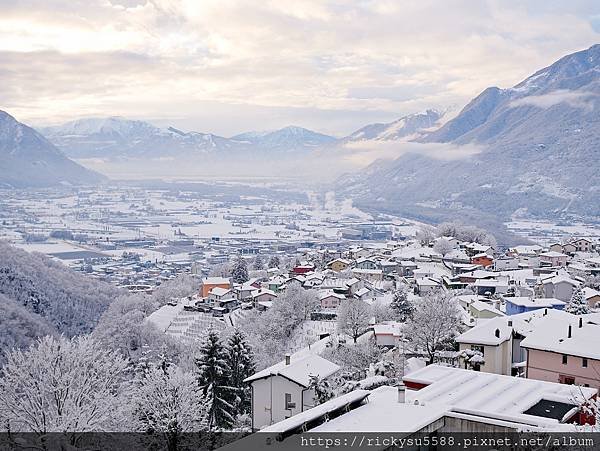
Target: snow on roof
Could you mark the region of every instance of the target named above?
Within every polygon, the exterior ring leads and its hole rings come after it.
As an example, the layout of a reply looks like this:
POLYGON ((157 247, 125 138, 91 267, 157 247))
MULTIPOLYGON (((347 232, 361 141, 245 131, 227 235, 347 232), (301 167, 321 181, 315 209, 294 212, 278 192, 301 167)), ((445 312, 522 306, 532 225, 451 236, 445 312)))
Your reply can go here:
POLYGON ((215 287, 210 290, 209 294, 213 294, 215 296, 222 296, 230 292, 230 289, 223 288, 219 287, 215 287))
POLYGON ((553 251, 546 251, 548 252, 541 253, 540 256, 553 258, 564 257, 568 257, 567 255, 559 252, 553 251))
POLYGON ((600 325, 590 323, 583 318, 581 318, 582 327, 579 327, 579 317, 573 315, 572 321, 557 324, 554 322, 543 322, 521 342, 521 346, 525 348, 553 352, 562 354, 571 355, 600 360, 600 325), (569 339, 569 325, 571 332, 571 336, 569 339))
POLYGON ((251 292, 251 295, 253 298, 261 295, 266 294, 276 297, 277 297, 277 294, 271 290, 263 288, 259 288, 261 289, 256 289, 251 292))
POLYGON ((575 315, 559 310, 552 309, 546 310, 541 309, 505 317, 497 317, 478 323, 478 325, 458 336, 455 340, 460 343, 496 346, 508 340, 514 332, 527 337, 531 332, 537 328, 540 323, 545 322, 556 327, 561 324, 567 324, 571 321, 576 322, 575 315), (499 337, 496 336, 496 330, 499 330, 499 337))
POLYGON ((230 284, 230 280, 228 278, 220 277, 207 277, 202 280, 203 285, 204 284, 213 284, 217 285, 224 284, 230 284))
POLYGON ((433 403, 445 405, 453 412, 470 413, 542 427, 556 425, 557 420, 525 414, 528 409, 543 399, 572 404, 577 400, 589 399, 596 394, 597 389, 522 378, 434 365, 430 365, 403 378, 405 382, 428 384, 425 388, 414 392, 414 398, 427 406, 433 403))
POLYGON ((496 314, 499 316, 504 316, 504 313, 499 310, 488 303, 485 302, 480 300, 475 300, 470 303, 470 306, 479 311, 488 311, 496 314))
POLYGON ((311 432, 380 432, 416 431, 444 416, 447 407, 439 405, 428 405, 424 406, 397 402, 397 387, 383 386, 370 392, 368 402, 356 408, 314 428, 311 432))
POLYGON ((290 365, 286 365, 285 360, 256 373, 245 379, 245 382, 251 382, 260 379, 278 375, 286 378, 306 388, 310 383, 310 375, 317 375, 321 378, 325 378, 333 374, 339 370, 339 366, 315 354, 308 354, 300 357, 290 356, 290 365))
POLYGON ((340 396, 279 422, 265 428, 261 429, 261 433, 282 433, 300 428, 301 426, 322 416, 340 409, 353 403, 359 403, 368 397, 372 393, 368 390, 362 390, 358 389, 340 396))
POLYGON ((528 297, 505 297, 504 300, 508 303, 518 306, 529 308, 552 308, 556 306, 566 305, 566 303, 555 298, 540 298, 536 299, 528 297))
POLYGON ((577 281, 569 277, 567 274, 563 273, 558 273, 560 274, 555 275, 545 278, 542 279, 542 284, 546 284, 551 283, 555 285, 559 283, 566 283, 571 284, 571 285, 576 287, 580 285, 581 284, 577 281))
POLYGON ((318 293, 319 298, 319 301, 332 297, 336 298, 340 300, 345 300, 346 296, 336 293, 332 290, 323 290, 318 293))
POLYGON ((600 296, 600 291, 598 291, 592 288, 588 287, 582 289, 584 296, 584 297, 586 300, 596 296, 600 296))
POLYGON ((401 329, 400 323, 393 323, 389 324, 374 324, 373 329, 375 335, 388 335, 401 336, 400 327, 401 329))

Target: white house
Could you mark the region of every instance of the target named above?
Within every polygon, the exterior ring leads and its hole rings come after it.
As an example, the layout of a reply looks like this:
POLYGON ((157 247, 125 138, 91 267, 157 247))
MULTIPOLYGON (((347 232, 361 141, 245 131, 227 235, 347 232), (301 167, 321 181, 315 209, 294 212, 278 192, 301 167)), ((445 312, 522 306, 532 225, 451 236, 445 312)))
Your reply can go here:
POLYGON ((566 302, 570 300, 575 289, 579 287, 580 283, 570 277, 565 272, 542 279, 541 282, 541 295, 545 298, 555 298, 566 302))
POLYGON ((314 389, 310 388, 311 376, 317 376, 322 380, 332 375, 339 370, 339 366, 315 354, 310 353, 306 354, 298 353, 292 356, 286 355, 285 360, 256 373, 245 380, 252 386, 252 429, 257 430, 286 419, 315 406, 315 396, 314 389))

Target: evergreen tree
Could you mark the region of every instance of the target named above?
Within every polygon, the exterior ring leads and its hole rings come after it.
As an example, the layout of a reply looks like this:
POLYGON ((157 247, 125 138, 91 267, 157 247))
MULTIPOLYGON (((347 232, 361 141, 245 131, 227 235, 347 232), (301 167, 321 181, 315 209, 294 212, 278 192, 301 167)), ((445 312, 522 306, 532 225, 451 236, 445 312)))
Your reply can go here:
POLYGON ((414 307, 408 298, 408 291, 405 285, 401 284, 394 293, 392 301, 390 304, 390 309, 395 319, 399 321, 404 322, 410 317, 414 309, 414 307))
POLYGON ((263 270, 264 268, 264 261, 261 255, 256 255, 256 256, 254 260, 252 268, 255 270, 263 270))
POLYGON ((586 300, 583 292, 581 289, 577 289, 573 294, 571 299, 566 305, 564 310, 569 313, 577 315, 586 314, 590 313, 590 310, 586 300))
POLYGON ((230 371, 230 380, 229 385, 235 389, 236 401, 236 410, 238 414, 249 413, 251 406, 251 398, 250 387, 243 380, 255 373, 254 355, 244 335, 240 330, 236 329, 233 334, 229 338, 226 349, 230 371))
POLYGON ((249 279, 248 271, 246 262, 242 256, 238 256, 234 264, 232 269, 231 276, 234 282, 239 284, 247 282, 249 279))
POLYGON ((271 268, 279 268, 280 264, 281 264, 280 260, 278 256, 275 255, 271 257, 268 263, 268 267, 271 268))
POLYGON ((235 390, 229 385, 230 371, 227 354, 219 339, 218 333, 211 329, 201 346, 199 356, 196 360, 196 365, 198 369, 197 378, 199 387, 207 405, 207 422, 209 430, 231 428, 234 422, 235 408, 232 404, 235 390))

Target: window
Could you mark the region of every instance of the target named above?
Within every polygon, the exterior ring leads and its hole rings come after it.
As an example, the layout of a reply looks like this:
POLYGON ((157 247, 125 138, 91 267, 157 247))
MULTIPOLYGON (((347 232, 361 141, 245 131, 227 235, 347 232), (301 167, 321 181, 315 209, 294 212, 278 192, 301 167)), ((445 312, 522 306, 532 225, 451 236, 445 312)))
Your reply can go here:
POLYGON ((575 378, 568 376, 560 375, 559 378, 559 382, 562 384, 570 385, 574 385, 575 383, 575 378))
POLYGON ((562 355, 562 364, 566 365, 568 362, 568 356, 566 355, 562 355))
POLYGON ((582 367, 587 368, 588 366, 588 362, 587 358, 582 358, 582 367))
POLYGON ((292 395, 289 393, 285 393, 285 409, 288 410, 294 409, 296 406, 296 404, 292 402, 292 395))
POLYGON ((471 350, 480 352, 483 357, 484 355, 484 346, 480 345, 471 345, 471 350))

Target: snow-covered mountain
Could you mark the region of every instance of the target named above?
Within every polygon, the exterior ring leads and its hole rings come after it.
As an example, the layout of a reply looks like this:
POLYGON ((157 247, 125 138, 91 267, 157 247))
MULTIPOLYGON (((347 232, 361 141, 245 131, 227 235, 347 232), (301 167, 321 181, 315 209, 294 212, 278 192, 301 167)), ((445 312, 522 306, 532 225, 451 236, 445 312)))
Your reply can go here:
POLYGON ((67 158, 64 154, 38 132, 24 124, 19 122, 9 114, 0 110, 0 186, 7 187, 35 187, 50 186, 60 184, 92 184, 100 182, 104 177, 97 173, 89 170, 67 158))
POLYGON ((573 214, 600 216, 600 76, 600 44, 564 57, 509 89, 488 88, 475 98, 454 118, 438 129, 410 144, 410 150, 394 161, 379 161, 354 176, 340 179, 338 188, 346 194, 352 196, 359 205, 427 218, 463 217, 468 214, 506 218, 515 213, 546 217, 573 214))
POLYGON ((107 118, 92 118, 76 120, 59 126, 41 128, 40 132, 69 156, 75 158, 104 157, 109 158, 132 157, 157 157, 189 152, 200 153, 205 153, 217 150, 229 150, 237 145, 224 137, 206 133, 184 132, 172 127, 164 129, 155 126, 147 122, 116 117, 107 118))
POLYGON ((58 126, 41 128, 40 132, 68 155, 74 158, 100 157, 104 158, 177 157, 196 156, 204 154, 216 158, 221 157, 228 158, 237 152, 241 153, 273 151, 293 151, 313 148, 333 142, 335 138, 302 128, 291 126, 268 132, 250 132, 227 138, 208 133, 184 132, 173 127, 159 128, 147 122, 116 117, 81 119, 58 126))
POLYGON ((230 139, 249 143, 258 150, 276 149, 287 150, 296 150, 304 148, 313 148, 329 144, 335 142, 336 138, 309 130, 301 127, 293 126, 288 126, 278 130, 266 132, 250 132, 237 135, 230 139))
POLYGON ((376 123, 365 126, 342 139, 345 142, 374 140, 381 141, 389 141, 409 138, 416 138, 420 136, 427 130, 436 126, 444 114, 434 109, 429 109, 424 112, 407 115, 397 120, 390 123, 376 123))

